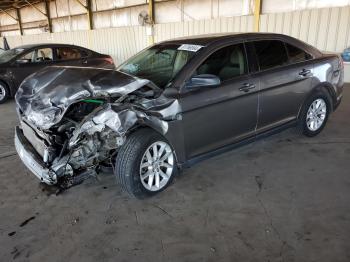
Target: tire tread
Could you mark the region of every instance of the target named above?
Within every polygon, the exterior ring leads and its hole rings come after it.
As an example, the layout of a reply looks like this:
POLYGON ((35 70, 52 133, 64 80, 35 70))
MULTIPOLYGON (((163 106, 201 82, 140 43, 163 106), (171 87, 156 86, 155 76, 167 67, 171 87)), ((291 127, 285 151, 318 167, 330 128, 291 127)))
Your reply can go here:
MULTIPOLYGON (((161 191, 151 192, 146 192, 146 190, 138 179, 140 158, 142 157, 141 152, 148 147, 149 143, 156 139, 160 139, 164 140, 161 135, 157 133, 151 129, 147 128, 140 128, 130 135, 127 138, 125 142, 121 147, 119 151, 115 160, 115 173, 117 180, 121 186, 123 190, 127 192, 131 196, 141 199, 152 195, 161 191), (137 176, 134 174, 137 173, 137 176)), ((175 170, 172 176, 174 176, 175 170)), ((165 186, 162 190, 166 188, 165 186)), ((170 184, 170 180, 168 184, 170 184)))

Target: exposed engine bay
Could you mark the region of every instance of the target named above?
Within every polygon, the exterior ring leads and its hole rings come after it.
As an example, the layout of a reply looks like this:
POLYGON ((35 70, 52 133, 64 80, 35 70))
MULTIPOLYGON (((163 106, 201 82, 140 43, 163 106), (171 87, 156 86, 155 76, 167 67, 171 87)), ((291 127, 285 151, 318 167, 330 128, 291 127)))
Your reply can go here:
MULTIPOLYGON (((39 72, 23 82, 16 95, 17 108, 21 124, 21 132, 42 160, 42 163, 48 171, 45 177, 35 174, 44 182, 50 184, 57 184, 65 188, 78 184, 90 176, 95 176, 101 166, 111 167, 113 163, 113 157, 126 140, 129 133, 141 126, 150 127, 163 135, 168 132, 168 120, 173 120, 179 110, 178 100, 162 96, 164 91, 148 80, 136 78, 118 71, 92 68, 84 69, 73 67, 51 67, 39 72)), ((31 167, 32 172, 40 172, 31 167)))

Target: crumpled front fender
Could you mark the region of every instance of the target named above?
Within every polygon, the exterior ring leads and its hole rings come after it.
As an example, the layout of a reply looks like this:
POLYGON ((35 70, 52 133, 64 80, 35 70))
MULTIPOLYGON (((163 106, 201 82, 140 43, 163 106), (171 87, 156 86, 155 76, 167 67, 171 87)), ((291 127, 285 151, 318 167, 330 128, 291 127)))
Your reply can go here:
POLYGON ((164 135, 168 132, 168 122, 157 117, 146 113, 140 110, 136 109, 131 106, 128 108, 124 108, 119 111, 117 107, 113 107, 110 103, 102 109, 94 113, 83 122, 78 127, 74 132, 72 137, 69 143, 69 147, 72 147, 77 144, 82 134, 92 135, 97 132, 101 132, 107 128, 112 130, 117 133, 119 137, 125 137, 126 133, 131 129, 139 125, 144 126, 148 126, 151 128, 164 135))

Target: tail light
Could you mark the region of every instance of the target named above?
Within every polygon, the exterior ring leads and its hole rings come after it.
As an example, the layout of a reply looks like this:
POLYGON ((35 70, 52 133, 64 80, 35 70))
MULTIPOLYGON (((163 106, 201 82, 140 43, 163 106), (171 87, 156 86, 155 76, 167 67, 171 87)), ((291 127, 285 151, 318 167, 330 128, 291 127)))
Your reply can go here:
POLYGON ((344 69, 344 61, 342 57, 343 56, 338 55, 339 63, 338 68, 343 69, 344 69))
POLYGON ((109 64, 114 64, 114 62, 112 58, 113 57, 107 57, 103 59, 105 61, 109 64))

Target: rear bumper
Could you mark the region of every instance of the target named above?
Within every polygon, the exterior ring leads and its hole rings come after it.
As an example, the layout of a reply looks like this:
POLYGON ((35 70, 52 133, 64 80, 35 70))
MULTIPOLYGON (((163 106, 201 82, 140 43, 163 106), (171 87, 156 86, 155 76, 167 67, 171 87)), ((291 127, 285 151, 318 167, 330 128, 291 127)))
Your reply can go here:
POLYGON ((15 130, 15 147, 18 154, 20 158, 27 168, 38 178, 43 182, 50 185, 57 183, 57 178, 56 174, 47 167, 45 165, 42 160, 40 156, 33 147, 24 136, 21 128, 17 126, 15 130))

